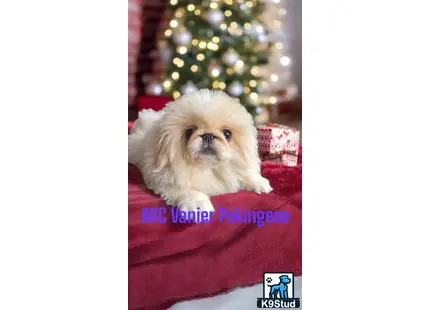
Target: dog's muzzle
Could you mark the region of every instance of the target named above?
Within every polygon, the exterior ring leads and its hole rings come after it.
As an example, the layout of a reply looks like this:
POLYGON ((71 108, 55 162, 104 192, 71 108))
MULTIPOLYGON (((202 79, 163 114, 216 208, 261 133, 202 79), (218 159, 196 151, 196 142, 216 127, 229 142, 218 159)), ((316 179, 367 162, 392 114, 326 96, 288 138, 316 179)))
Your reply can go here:
POLYGON ((201 149, 201 153, 207 155, 215 155, 215 157, 217 153, 216 151, 213 147, 213 141, 215 140, 215 136, 212 134, 204 134, 202 135, 201 136, 202 140, 201 149))

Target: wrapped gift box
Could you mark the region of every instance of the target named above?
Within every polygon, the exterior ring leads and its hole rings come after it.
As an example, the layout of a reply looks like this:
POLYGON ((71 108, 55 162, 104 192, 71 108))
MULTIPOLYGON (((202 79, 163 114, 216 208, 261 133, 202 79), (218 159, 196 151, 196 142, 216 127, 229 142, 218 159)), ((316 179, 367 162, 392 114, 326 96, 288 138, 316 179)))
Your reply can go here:
POLYGON ((300 140, 300 134, 297 130, 287 126, 276 124, 267 124, 269 125, 257 127, 258 132, 259 154, 261 159, 267 161, 276 161, 288 166, 297 166, 300 140))

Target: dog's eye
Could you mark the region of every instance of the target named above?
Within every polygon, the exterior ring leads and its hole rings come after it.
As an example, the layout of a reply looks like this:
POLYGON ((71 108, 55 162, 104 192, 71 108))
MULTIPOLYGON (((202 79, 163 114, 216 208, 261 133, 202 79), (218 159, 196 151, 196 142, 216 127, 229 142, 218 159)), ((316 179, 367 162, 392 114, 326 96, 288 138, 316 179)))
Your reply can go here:
POLYGON ((195 127, 190 127, 192 128, 188 128, 185 132, 186 139, 189 139, 193 133, 194 133, 196 129, 195 127))
POLYGON ((230 130, 226 129, 225 129, 221 132, 223 132, 223 134, 228 142, 229 140, 230 142, 232 134, 230 130))

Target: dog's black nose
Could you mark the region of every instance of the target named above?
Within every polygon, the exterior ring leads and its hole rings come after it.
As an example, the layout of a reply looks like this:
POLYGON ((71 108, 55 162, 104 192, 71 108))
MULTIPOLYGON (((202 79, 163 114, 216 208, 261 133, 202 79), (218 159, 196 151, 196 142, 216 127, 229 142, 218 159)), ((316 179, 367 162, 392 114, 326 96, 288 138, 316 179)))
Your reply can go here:
POLYGON ((203 141, 208 142, 209 142, 215 138, 214 135, 210 134, 205 134, 201 135, 201 136, 203 140, 203 141))

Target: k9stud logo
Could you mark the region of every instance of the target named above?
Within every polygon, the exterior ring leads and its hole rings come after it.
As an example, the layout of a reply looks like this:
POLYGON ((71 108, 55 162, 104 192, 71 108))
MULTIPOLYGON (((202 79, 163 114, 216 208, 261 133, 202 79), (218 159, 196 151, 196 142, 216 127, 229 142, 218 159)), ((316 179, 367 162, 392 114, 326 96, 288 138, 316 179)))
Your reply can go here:
POLYGON ((300 308, 300 298, 294 298, 294 274, 291 272, 269 272, 263 274, 263 298, 257 298, 257 308, 300 308))

